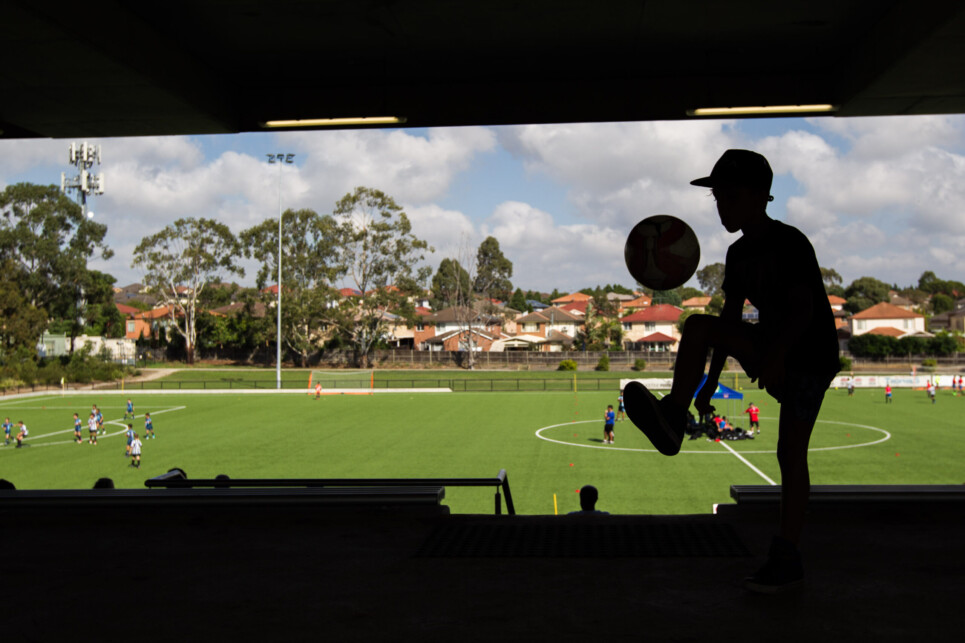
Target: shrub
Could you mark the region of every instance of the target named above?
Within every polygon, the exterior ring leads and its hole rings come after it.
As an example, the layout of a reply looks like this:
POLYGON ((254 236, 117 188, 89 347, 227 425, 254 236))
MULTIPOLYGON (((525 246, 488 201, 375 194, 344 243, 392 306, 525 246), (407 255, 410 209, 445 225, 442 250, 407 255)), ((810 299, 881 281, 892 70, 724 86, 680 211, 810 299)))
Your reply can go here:
POLYGON ((922 370, 928 371, 932 371, 937 365, 937 360, 932 358, 922 359, 922 370))
POLYGON ((634 361, 633 370, 638 371, 644 371, 647 365, 646 360, 639 358, 634 361))
POLYGON ((853 363, 852 359, 848 357, 844 356, 839 356, 839 363, 840 371, 849 371, 852 369, 853 363))
POLYGON ((608 355, 604 354, 600 359, 597 364, 595 368, 596 371, 610 371, 610 361, 608 355))
POLYGON ((560 362, 557 370, 562 371, 577 371, 578 366, 575 360, 567 359, 560 362))

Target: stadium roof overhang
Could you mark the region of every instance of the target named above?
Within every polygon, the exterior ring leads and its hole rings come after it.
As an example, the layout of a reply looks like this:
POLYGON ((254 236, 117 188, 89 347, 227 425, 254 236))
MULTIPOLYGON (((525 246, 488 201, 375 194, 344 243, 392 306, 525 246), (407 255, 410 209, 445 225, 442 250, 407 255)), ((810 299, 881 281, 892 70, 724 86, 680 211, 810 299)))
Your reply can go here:
POLYGON ((163 3, 47 3, 18 0, 0 7, 0 45, 5 63, 0 70, 0 129, 4 138, 133 136, 261 131, 273 119, 400 116, 408 127, 685 119, 693 108, 830 104, 840 116, 965 113, 965 2, 922 0, 819 0, 776 2, 765 0, 548 0, 473 2, 430 0, 239 1, 175 0, 163 3))

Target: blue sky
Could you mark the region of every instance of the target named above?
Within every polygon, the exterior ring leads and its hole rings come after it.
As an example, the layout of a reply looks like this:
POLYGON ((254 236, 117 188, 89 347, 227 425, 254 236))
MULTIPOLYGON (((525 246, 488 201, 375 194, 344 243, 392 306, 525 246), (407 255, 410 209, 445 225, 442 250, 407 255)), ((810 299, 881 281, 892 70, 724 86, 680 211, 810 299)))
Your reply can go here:
MULTIPOLYGON (((702 245, 701 266, 722 260, 727 246, 737 238, 721 229, 708 190, 689 186, 690 179, 706 175, 722 152, 731 147, 755 149, 768 157, 775 172, 771 215, 799 227, 812 239, 821 265, 836 269, 848 281, 869 275, 901 286, 915 284, 922 271, 933 270, 940 278, 965 280, 965 118, 958 116, 846 118, 543 125, 433 129, 311 132, 95 140, 103 149, 103 164, 93 170, 105 174, 107 193, 90 200, 97 219, 108 225, 108 242, 117 254, 110 260, 95 259, 90 265, 115 275, 119 286, 142 279, 130 266, 130 254, 141 238, 184 216, 215 217, 237 231, 277 216, 280 184, 282 206, 330 212, 336 200, 360 184, 384 190, 406 208, 417 234, 437 249, 428 262, 434 267, 446 256, 458 256, 491 233, 515 267, 513 283, 526 289, 569 291, 605 283, 633 284, 621 260, 626 234, 639 219, 658 213, 676 214, 694 226, 702 245), (296 164, 279 171, 264 155, 270 152, 295 152, 296 164)), ((0 141, 0 185, 24 181, 59 184, 61 171, 73 171, 67 163, 68 140, 0 141)), ((256 267, 247 263, 244 284, 253 284, 256 267)))

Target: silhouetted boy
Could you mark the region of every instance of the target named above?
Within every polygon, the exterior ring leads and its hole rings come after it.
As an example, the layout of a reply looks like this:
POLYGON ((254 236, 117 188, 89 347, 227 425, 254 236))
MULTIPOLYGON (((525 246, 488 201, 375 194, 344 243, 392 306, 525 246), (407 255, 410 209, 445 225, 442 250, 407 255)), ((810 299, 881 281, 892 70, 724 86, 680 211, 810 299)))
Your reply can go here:
POLYGON ((673 455, 679 452, 688 409, 703 376, 708 350, 714 349, 706 382, 696 396, 694 404, 700 416, 712 412, 711 398, 728 355, 735 357, 748 375, 781 404, 777 453, 782 479, 780 535, 774 538, 766 564, 744 583, 749 590, 773 593, 803 582, 803 569, 797 548, 809 493, 808 442, 826 390, 839 368, 837 336, 833 316, 813 249, 807 238, 795 228, 770 218, 766 211, 773 174, 764 156, 747 150, 728 150, 716 163, 710 176, 690 182, 694 185, 711 188, 722 225, 730 232, 744 233, 727 251, 724 283, 725 304, 719 317, 695 314, 686 320, 678 353, 671 393, 658 401, 639 381, 629 384, 624 391, 628 416, 662 454, 673 455), (741 321, 745 298, 759 310, 759 324, 741 321))

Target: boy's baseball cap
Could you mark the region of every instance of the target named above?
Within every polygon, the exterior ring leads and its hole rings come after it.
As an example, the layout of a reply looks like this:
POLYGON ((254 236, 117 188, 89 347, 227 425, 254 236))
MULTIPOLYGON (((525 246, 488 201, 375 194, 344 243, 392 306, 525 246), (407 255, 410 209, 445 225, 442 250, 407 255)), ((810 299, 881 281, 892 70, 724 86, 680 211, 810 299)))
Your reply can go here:
POLYGON ((713 167, 710 176, 701 178, 691 181, 691 185, 713 188, 723 185, 738 185, 770 191, 773 177, 773 173, 766 158, 762 155, 749 150, 737 149, 729 149, 720 158, 713 167))

